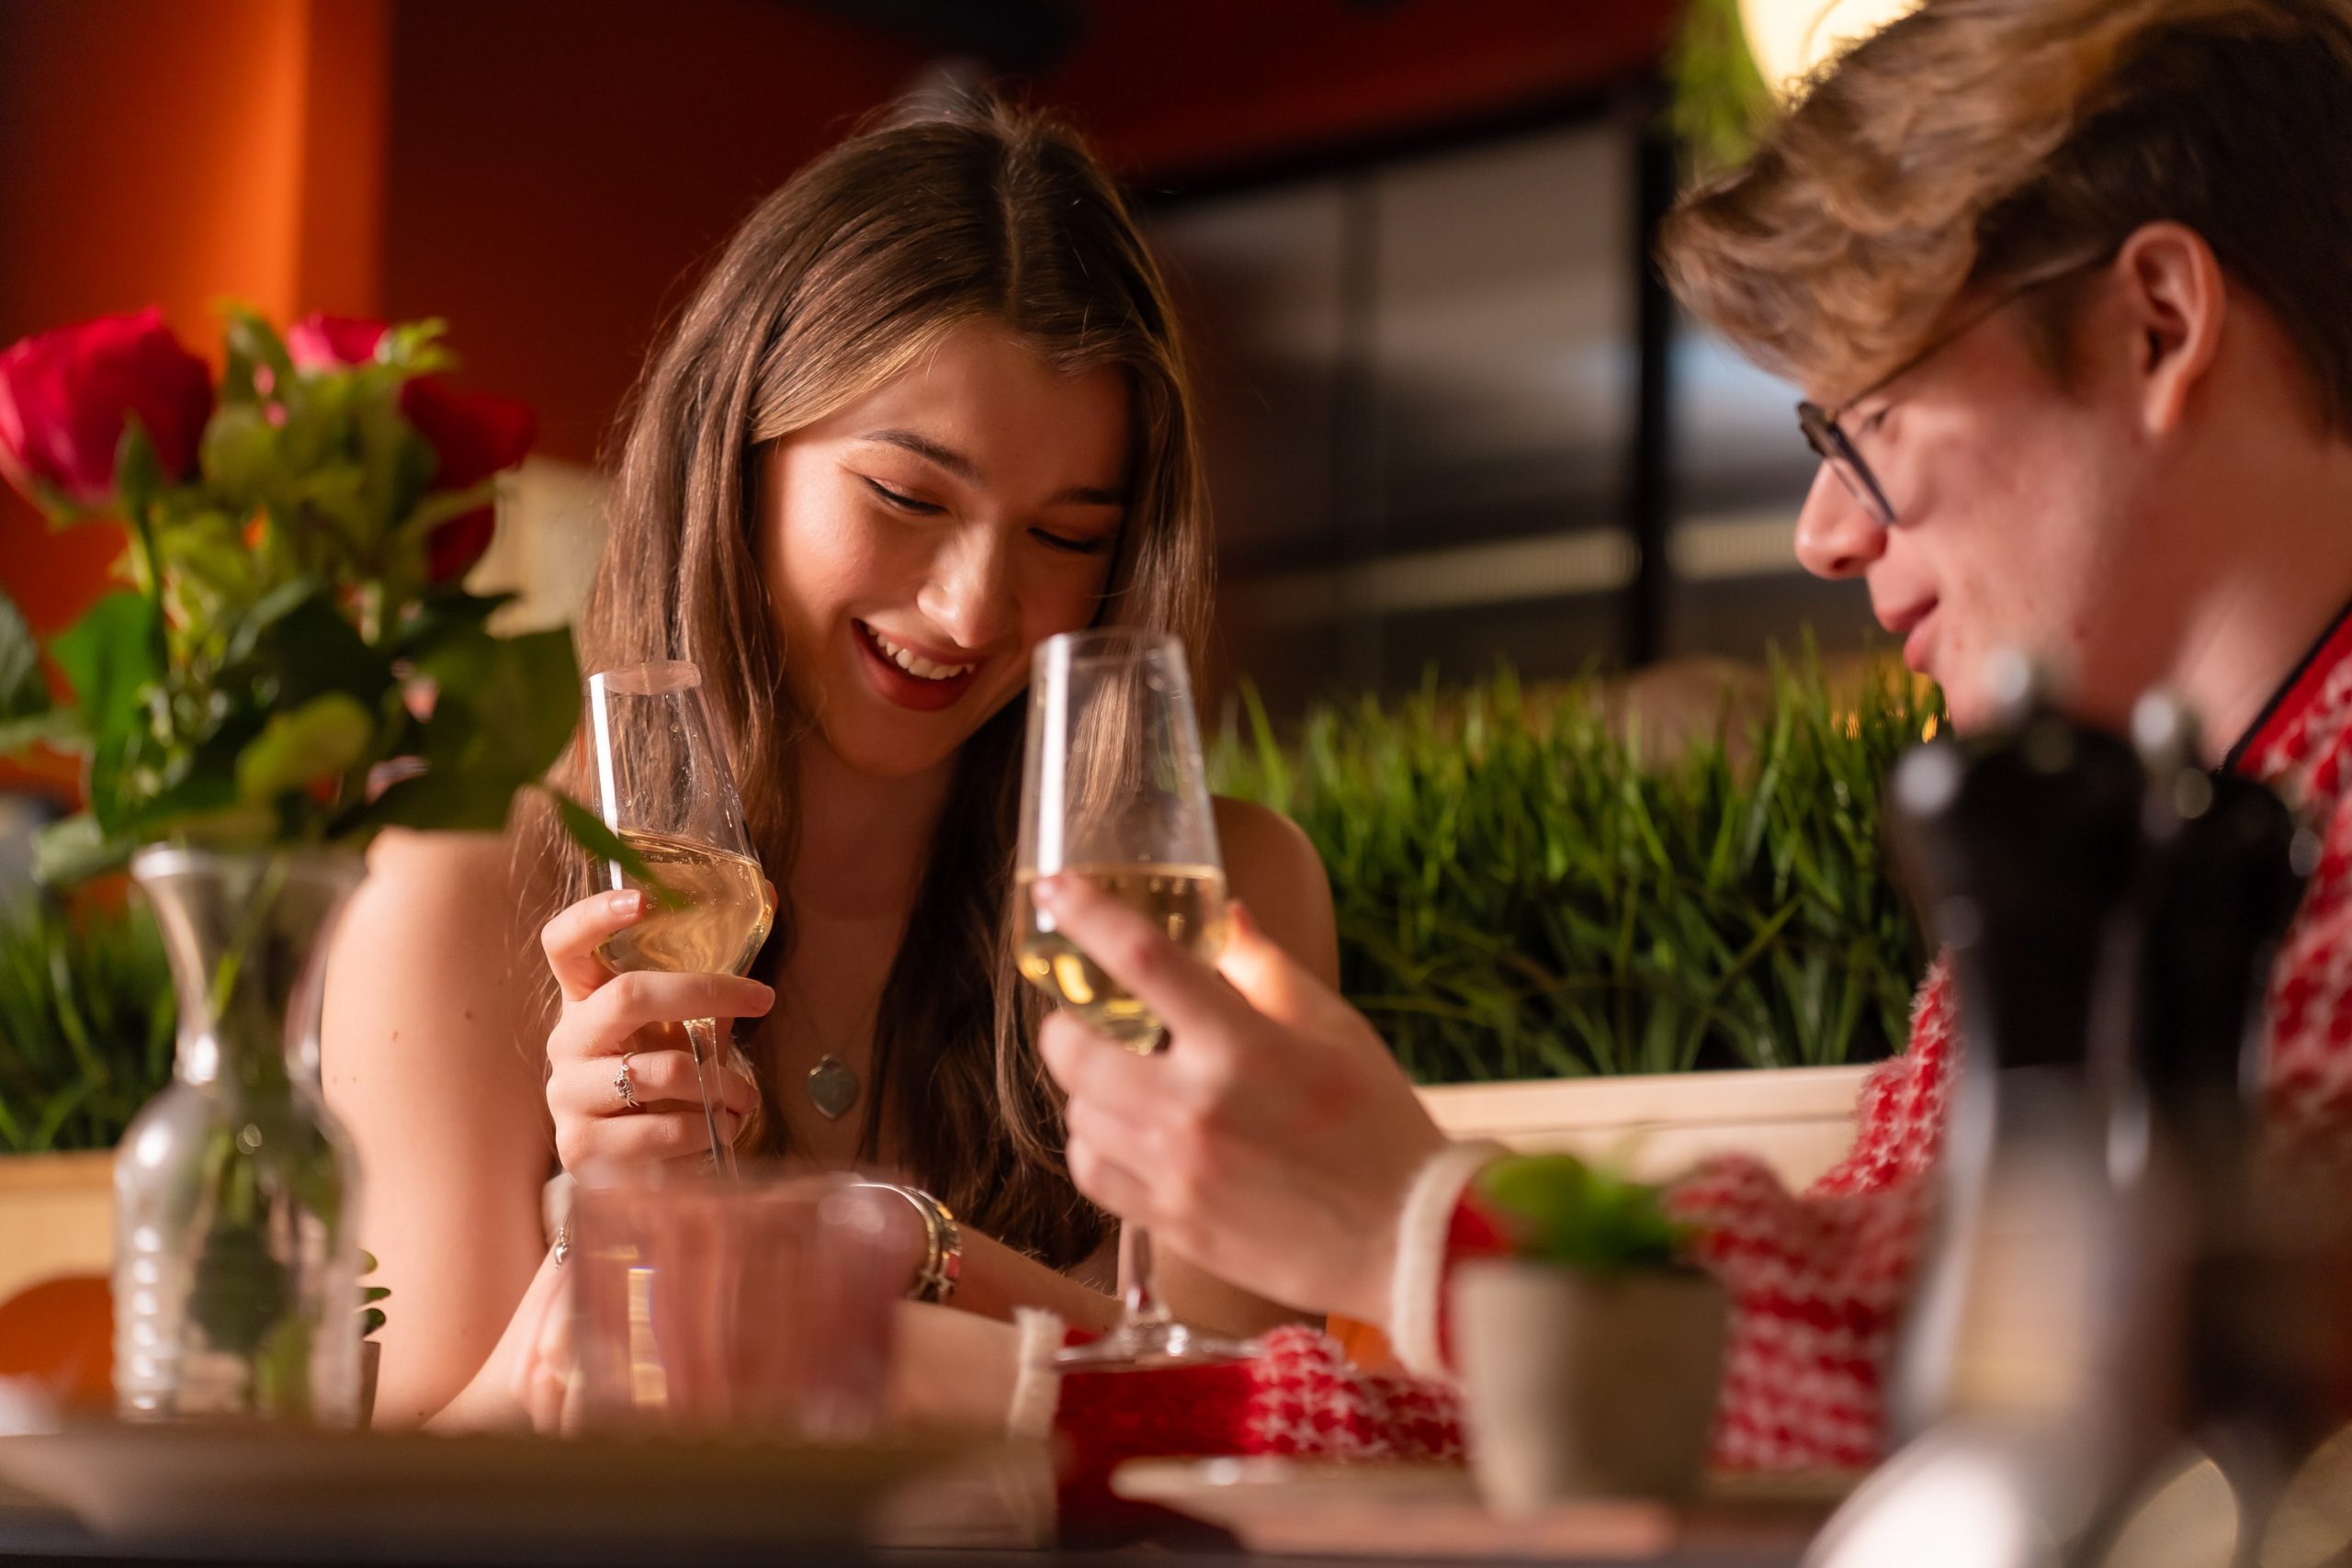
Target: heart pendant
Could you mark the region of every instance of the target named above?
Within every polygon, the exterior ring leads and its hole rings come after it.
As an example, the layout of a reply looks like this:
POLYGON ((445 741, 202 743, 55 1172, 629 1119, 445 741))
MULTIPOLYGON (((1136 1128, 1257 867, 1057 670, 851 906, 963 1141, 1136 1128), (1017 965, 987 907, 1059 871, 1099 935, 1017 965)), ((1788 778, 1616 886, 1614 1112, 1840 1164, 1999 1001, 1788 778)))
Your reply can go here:
POLYGON ((827 1054, 805 1075, 805 1093, 815 1108, 830 1121, 837 1121, 856 1104, 863 1086, 856 1074, 837 1056, 827 1054))

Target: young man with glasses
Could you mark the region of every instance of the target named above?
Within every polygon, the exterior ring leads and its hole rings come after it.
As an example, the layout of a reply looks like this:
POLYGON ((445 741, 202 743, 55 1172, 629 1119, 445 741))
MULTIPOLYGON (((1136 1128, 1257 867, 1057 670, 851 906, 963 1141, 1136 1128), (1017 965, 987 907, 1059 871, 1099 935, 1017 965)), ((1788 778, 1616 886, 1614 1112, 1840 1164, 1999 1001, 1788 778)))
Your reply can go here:
MULTIPOLYGON (((1987 658, 2012 648, 2055 671, 2080 717, 2120 728, 2141 693, 2166 686, 2202 716, 2211 762, 2273 780, 2324 826, 2326 853, 2278 964, 2268 1009, 2270 1113, 2290 1135, 2352 1131, 2352 0, 1931 0, 1849 52, 1780 121, 1748 165, 1689 195, 1668 223, 1664 263, 1687 308, 1808 392, 1799 424, 1824 461, 1796 525, 1798 555, 1820 577, 1859 580, 1912 668, 1937 680, 1962 730, 1988 719, 1987 658)), ((1274 1298, 1382 1323, 1414 1371, 1443 1372, 1436 1303, 1445 1264, 1479 1244, 1458 1194, 1487 1152, 1447 1145, 1363 1021, 1240 925, 1218 977, 1082 887, 1064 887, 1054 908, 1065 930, 1170 1020, 1174 1044, 1159 1058, 1132 1058, 1061 1016, 1048 1022, 1045 1055, 1069 1095, 1069 1164, 1082 1190, 1213 1270, 1274 1298)), ((1801 1198, 1747 1159, 1713 1162, 1675 1193, 1738 1303, 1716 1457, 1749 1466, 1851 1465, 1874 1459, 1883 1437, 1882 1376, 1920 1237, 1924 1192, 1943 1122, 1953 1007, 1940 965, 1922 987, 1910 1049, 1868 1082, 1850 1157, 1801 1198)))

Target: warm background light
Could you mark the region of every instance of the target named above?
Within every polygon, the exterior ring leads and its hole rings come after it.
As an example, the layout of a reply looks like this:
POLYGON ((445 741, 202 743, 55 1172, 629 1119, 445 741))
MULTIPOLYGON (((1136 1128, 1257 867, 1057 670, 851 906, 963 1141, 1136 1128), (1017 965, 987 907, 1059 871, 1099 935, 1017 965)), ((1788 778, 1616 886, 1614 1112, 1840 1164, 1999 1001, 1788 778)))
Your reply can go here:
POLYGON ((1802 78, 1842 47, 1916 8, 1920 0, 1739 0, 1743 26, 1760 76, 1775 92, 1785 96, 1790 84, 1802 78))

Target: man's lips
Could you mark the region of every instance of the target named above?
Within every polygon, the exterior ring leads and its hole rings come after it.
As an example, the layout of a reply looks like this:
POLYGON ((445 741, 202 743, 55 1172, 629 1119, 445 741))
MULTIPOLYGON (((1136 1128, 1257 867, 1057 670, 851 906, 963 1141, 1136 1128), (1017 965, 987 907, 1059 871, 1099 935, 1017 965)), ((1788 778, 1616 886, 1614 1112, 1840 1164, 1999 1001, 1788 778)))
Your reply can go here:
POLYGON ((1935 607, 1931 605, 1925 611, 1911 619, 1903 646, 1903 657, 1905 666, 1916 673, 1925 673, 1935 619, 1935 607))

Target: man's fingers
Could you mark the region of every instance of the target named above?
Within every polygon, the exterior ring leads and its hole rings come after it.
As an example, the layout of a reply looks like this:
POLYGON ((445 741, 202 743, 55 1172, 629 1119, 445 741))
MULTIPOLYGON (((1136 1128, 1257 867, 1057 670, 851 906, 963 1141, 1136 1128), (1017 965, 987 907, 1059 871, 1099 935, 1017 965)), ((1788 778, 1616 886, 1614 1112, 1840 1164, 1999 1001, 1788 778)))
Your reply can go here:
POLYGON ((1166 1064, 1137 1055, 1095 1032, 1073 1014, 1058 1011, 1046 1017, 1039 1039, 1040 1053, 1049 1071, 1070 1100, 1091 1101, 1108 1106, 1125 1106, 1148 1098, 1166 1083, 1166 1064))
POLYGON ((1347 1010, 1347 1003, 1267 937, 1245 907, 1236 901, 1227 908, 1227 941, 1218 961, 1218 971, 1252 1007, 1275 1021, 1301 1031, 1312 1032, 1347 1010))
POLYGON ((541 932, 543 949, 566 1000, 577 1001, 601 987, 612 975, 595 950, 608 937, 642 919, 645 898, 640 892, 629 890, 594 895, 570 905, 548 921, 541 932))
POLYGON ((1098 1150, 1108 1151, 1124 1166, 1158 1169, 1162 1162, 1154 1156, 1155 1139, 1148 1121, 1130 1117, 1094 1100, 1075 1100, 1068 1107, 1065 1124, 1068 1143, 1088 1145, 1098 1150))
POLYGON ((1125 1222, 1150 1227, 1153 1223, 1150 1182, 1120 1164, 1093 1141, 1073 1136, 1068 1144, 1067 1156, 1071 1180, 1081 1193, 1125 1222))
POLYGON ((1079 947, 1095 964, 1150 1006, 1179 1040, 1192 1034, 1212 1039, 1236 1023, 1246 1010, 1213 968, 1174 944, 1161 928, 1101 893, 1082 878, 1063 874, 1034 883, 1031 896, 1054 922, 1054 929, 1079 947))

